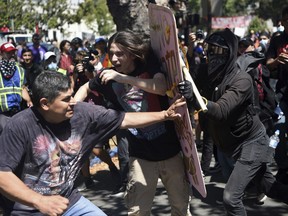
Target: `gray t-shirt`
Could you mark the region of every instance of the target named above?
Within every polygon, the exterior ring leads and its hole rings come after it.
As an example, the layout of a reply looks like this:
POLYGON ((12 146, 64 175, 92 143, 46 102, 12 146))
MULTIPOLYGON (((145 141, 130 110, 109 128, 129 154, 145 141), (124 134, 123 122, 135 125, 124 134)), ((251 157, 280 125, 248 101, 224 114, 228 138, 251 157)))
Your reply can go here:
MULTIPOLYGON (((39 193, 46 195, 54 195, 59 194, 69 199, 69 206, 71 206, 82 196, 73 188, 75 180, 83 164, 88 157, 94 145, 115 135, 121 124, 125 113, 81 102, 75 105, 74 110, 74 114, 72 118, 59 124, 51 124, 45 121, 44 119, 36 109, 27 109, 14 116, 5 128, 0 138, 0 150, 1 154, 0 161, 0 171, 12 171, 30 188, 39 193)), ((22 215, 34 212, 40 214, 35 209, 16 203, 10 203, 4 204, 5 211, 11 211, 17 215, 22 215)))

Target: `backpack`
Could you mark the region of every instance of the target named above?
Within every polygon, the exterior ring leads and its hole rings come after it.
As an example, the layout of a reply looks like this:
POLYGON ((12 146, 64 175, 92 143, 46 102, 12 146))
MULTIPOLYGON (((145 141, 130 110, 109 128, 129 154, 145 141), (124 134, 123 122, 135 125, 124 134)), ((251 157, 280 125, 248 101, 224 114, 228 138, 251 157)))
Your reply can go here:
POLYGON ((253 81, 254 91, 254 106, 259 115, 259 117, 261 121, 264 125, 266 129, 267 134, 270 136, 274 133, 274 125, 277 120, 278 120, 278 116, 274 111, 277 106, 276 96, 275 92, 270 85, 269 80, 270 76, 270 72, 268 68, 264 65, 260 63, 259 62, 258 66, 248 72, 252 78, 254 82, 253 81))

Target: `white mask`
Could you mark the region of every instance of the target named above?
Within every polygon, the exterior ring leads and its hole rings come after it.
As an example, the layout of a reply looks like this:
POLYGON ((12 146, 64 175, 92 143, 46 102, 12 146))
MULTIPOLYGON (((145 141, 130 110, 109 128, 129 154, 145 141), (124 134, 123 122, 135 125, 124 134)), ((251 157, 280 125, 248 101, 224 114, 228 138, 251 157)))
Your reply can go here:
POLYGON ((53 62, 51 63, 47 66, 49 70, 53 70, 57 71, 58 68, 57 63, 53 62))

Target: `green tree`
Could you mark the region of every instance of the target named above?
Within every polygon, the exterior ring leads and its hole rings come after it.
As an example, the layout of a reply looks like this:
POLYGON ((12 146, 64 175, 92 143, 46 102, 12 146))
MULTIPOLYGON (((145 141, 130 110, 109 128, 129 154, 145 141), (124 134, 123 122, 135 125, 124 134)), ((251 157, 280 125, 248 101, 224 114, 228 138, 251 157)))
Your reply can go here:
POLYGON ((114 23, 111 15, 109 12, 106 2, 106 0, 85 0, 84 2, 79 5, 79 8, 76 15, 74 19, 76 21, 80 23, 81 19, 85 21, 86 25, 95 32, 97 32, 101 35, 108 35, 112 32, 114 31, 114 23), (95 25, 95 20, 97 23, 96 27, 95 25))
POLYGON ((201 4, 201 1, 199 0, 188 0, 186 5, 187 7, 187 11, 191 13, 199 13, 200 8, 201 4))
POLYGON ((41 25, 46 25, 49 29, 53 28, 57 29, 61 29, 62 28, 64 24, 68 23, 70 20, 70 16, 69 11, 70 9, 67 0, 50 0, 46 1, 38 1, 38 5, 40 9, 41 8, 39 12, 35 14, 37 18, 38 17, 41 25))
POLYGON ((49 28, 53 28, 60 29, 63 25, 71 20, 71 16, 69 13, 69 8, 66 0, 48 0, 44 1, 38 0, 39 1, 28 0, 22 1, 24 0, 10 0, 5 2, 1 1, 0 4, 0 8, 1 18, 0 25, 9 23, 11 28, 11 20, 13 20, 14 29, 17 30, 23 27, 23 28, 27 30, 34 31, 37 22, 40 26, 45 25, 49 28))
POLYGON ((232 16, 241 15, 245 15, 247 7, 249 3, 249 0, 223 0, 223 6, 224 4, 223 11, 223 16, 232 16))
POLYGON ((275 25, 276 25, 278 20, 281 19, 281 15, 282 9, 286 6, 288 6, 287 1, 288 0, 259 0, 260 4, 260 6, 257 10, 256 8, 256 14, 257 14, 262 18, 265 20, 269 19, 270 18, 273 20, 274 24, 275 25))
POLYGON ((19 29, 20 26, 22 26, 23 20, 22 21, 23 13, 22 8, 26 6, 25 5, 23 1, 19 0, 12 0, 8 1, 1 1, 0 4, 0 16, 1 14, 0 24, 1 26, 5 24, 11 27, 10 28, 11 30, 14 26, 14 29, 19 29))
POLYGON ((261 32, 268 31, 267 25, 265 21, 262 19, 258 17, 254 17, 250 23, 248 28, 248 32, 251 32, 252 29, 254 32, 261 32))

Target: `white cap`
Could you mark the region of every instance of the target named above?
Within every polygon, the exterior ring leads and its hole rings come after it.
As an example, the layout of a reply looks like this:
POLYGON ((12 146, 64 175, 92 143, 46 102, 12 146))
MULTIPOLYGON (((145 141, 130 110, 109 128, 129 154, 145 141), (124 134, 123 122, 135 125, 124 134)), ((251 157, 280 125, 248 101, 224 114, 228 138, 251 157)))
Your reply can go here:
POLYGON ((56 54, 54 53, 55 52, 49 51, 45 53, 44 56, 44 60, 46 60, 52 56, 55 56, 56 58, 56 54))

